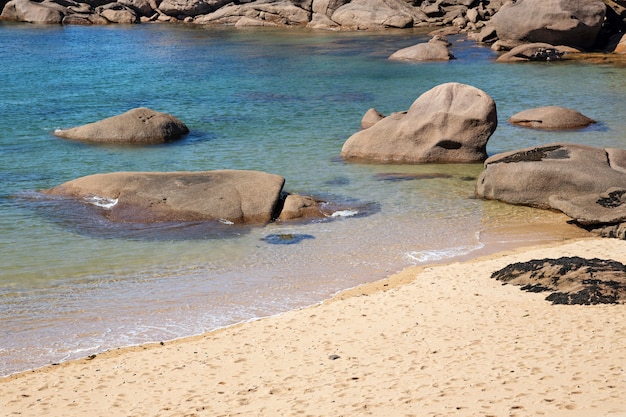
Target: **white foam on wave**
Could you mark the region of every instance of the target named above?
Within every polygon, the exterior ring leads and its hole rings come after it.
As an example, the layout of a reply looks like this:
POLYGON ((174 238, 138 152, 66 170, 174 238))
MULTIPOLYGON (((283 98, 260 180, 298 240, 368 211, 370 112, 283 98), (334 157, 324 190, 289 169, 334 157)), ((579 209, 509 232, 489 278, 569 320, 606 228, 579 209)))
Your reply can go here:
POLYGON ((105 197, 95 196, 89 196, 91 197, 86 197, 85 200, 90 204, 107 209, 111 209, 112 208, 118 203, 118 199, 110 199, 105 197))
POLYGON ((342 210, 334 212, 331 215, 331 217, 351 217, 356 215, 359 214, 358 210, 351 210, 347 209, 349 210, 342 210))
POLYGON ((224 219, 219 219, 219 222, 227 225, 233 225, 234 223, 234 222, 224 219))
POLYGON ((435 250, 413 251, 405 253, 405 256, 410 262, 416 265, 446 259, 450 259, 468 254, 476 250, 480 249, 484 246, 481 242, 474 246, 462 246, 450 248, 435 250))

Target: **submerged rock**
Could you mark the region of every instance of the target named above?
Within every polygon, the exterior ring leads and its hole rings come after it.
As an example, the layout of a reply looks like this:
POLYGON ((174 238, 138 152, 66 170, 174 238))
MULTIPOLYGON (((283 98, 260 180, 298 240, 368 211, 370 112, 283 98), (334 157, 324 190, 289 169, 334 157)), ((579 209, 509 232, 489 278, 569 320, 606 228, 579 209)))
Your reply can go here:
POLYGON ((187 134, 189 130, 186 125, 174 116, 142 107, 130 110, 123 114, 111 117, 92 123, 68 129, 60 129, 53 132, 57 136, 63 138, 98 143, 154 144, 158 144, 176 140, 187 134))
POLYGON ((270 244, 279 245, 287 245, 300 243, 301 241, 309 239, 315 239, 314 235, 304 234, 295 234, 285 233, 283 234, 272 234, 268 235, 261 239, 262 240, 270 244))
POLYGON ((491 277, 504 283, 520 286, 522 290, 530 292, 551 292, 545 299, 555 304, 581 304, 585 305, 598 304, 613 304, 626 302, 626 265, 612 260, 592 259, 586 259, 578 257, 563 257, 556 259, 543 259, 511 264, 493 273, 491 277))

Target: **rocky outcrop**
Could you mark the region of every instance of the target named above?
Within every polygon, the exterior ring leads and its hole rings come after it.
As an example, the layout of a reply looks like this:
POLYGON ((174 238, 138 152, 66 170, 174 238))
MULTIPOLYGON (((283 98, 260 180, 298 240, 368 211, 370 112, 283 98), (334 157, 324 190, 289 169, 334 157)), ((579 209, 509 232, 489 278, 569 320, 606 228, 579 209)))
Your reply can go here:
POLYGON ((507 284, 520 286, 522 290, 530 292, 551 292, 545 299, 555 304, 582 305, 605 304, 614 304, 626 302, 626 265, 612 260, 595 259, 588 259, 577 257, 563 257, 556 259, 541 259, 511 264, 493 273, 491 277, 507 284))
POLYGON ((517 46, 498 57, 497 62, 517 62, 540 61, 555 61, 562 60, 565 54, 572 52, 580 52, 569 47, 557 46, 545 43, 531 43, 517 46))
POLYGON ((277 175, 254 171, 221 170, 223 171, 154 173, 146 172, 121 172, 91 175, 67 182, 44 192, 48 194, 66 196, 80 199, 103 208, 105 215, 110 221, 148 223, 170 221, 205 221, 212 220, 240 224, 263 224, 269 222, 276 214, 276 209, 281 199, 284 178, 277 175))
MULTIPOLYGON (((68 201, 55 199, 54 205, 67 204, 72 213, 84 211, 75 209, 79 203, 87 215, 84 222, 89 224, 91 216, 103 216, 111 222, 103 224, 103 229, 112 228, 124 234, 125 223, 152 225, 158 223, 184 223, 200 230, 209 231, 213 229, 223 231, 231 225, 249 225, 258 226, 274 221, 290 223, 338 219, 346 217, 365 216, 379 210, 376 204, 353 201, 332 201, 285 192, 283 188, 286 179, 277 175, 256 171, 234 170, 219 170, 204 172, 118 172, 92 175, 76 179, 43 191, 47 195, 65 197, 68 201)), ((64 223, 77 221, 73 216, 69 219, 63 219, 64 223)), ((149 233, 151 229, 136 228, 140 233, 142 229, 149 233)), ((82 230, 81 225, 77 223, 76 228, 82 230)))
POLYGON ((438 37, 433 37, 431 40, 425 43, 421 43, 405 48, 399 50, 393 53, 388 59, 398 61, 446 61, 454 58, 453 53, 448 49, 449 43, 444 38, 438 37))
POLYGON ((581 145, 556 143, 495 155, 485 161, 485 168, 479 177, 476 188, 476 194, 481 197, 503 201, 508 203, 561 211, 572 219, 574 223, 601 236, 614 237, 622 239, 626 237, 626 150, 611 148, 604 149, 581 145))
POLYGON ((291 2, 283 0, 279 1, 260 0, 252 3, 230 3, 214 12, 208 14, 197 16, 191 21, 196 24, 206 25, 215 24, 229 24, 239 26, 304 26, 311 20, 311 11, 291 2))
POLYGON ((476 191, 478 196, 516 204, 547 209, 552 208, 551 201, 556 198, 575 198, 591 194, 600 195, 609 189, 626 183, 626 151, 614 149, 609 150, 582 145, 559 143, 553 143, 494 155, 484 162, 485 167, 478 179, 476 191))
POLYGON ((173 116, 165 113, 161 113, 147 108, 136 108, 125 113, 92 123, 68 129, 55 130, 54 134, 59 137, 87 142, 104 143, 147 144, 157 144, 177 140, 190 131, 185 124, 173 116))
POLYGON ((495 28, 499 39, 521 43, 545 42, 554 45, 564 45, 587 50, 591 49, 594 45, 602 27, 606 12, 606 6, 602 0, 574 0, 570 1, 554 0, 520 0, 502 5, 500 9, 492 18, 490 22, 495 28))
POLYGON ((456 83, 448 83, 437 86, 423 94, 412 104, 408 111, 391 114, 368 128, 352 135, 343 146, 340 156, 345 160, 369 160, 388 163, 472 162, 483 161, 486 157, 486 143, 497 126, 496 105, 492 98, 484 92, 472 86, 456 83))
POLYGON ((353 0, 341 6, 329 18, 343 28, 348 28, 361 30, 387 28, 402 28, 413 27, 414 23, 422 21, 428 17, 419 10, 410 6, 404 0, 353 0))
POLYGON ((595 123, 595 120, 588 117, 573 109, 557 106, 547 106, 527 110, 517 113, 509 118, 510 123, 516 125, 530 128, 559 130, 568 129, 576 129, 583 128, 595 123))
MULTIPOLYGON (((38 23, 89 24, 128 23, 129 19, 110 12, 123 6, 136 15, 135 23, 142 21, 183 21, 202 25, 223 24, 238 26, 305 26, 311 28, 355 30, 367 29, 372 30, 429 26, 453 26, 461 30, 474 30, 484 26, 484 22, 500 8, 501 0, 425 0, 416 4, 402 0, 261 0, 234 2, 223 0, 121 0, 111 7, 108 0, 86 0, 82 3, 76 3, 72 0, 10 0, 0 17, 4 19, 38 23), (109 16, 111 20, 102 15, 103 10, 109 16), (77 7, 81 8, 80 12, 76 11, 77 7)), ((4 4, 5 0, 0 0, 0 9, 4 4)))
POLYGON ((95 7, 87 3, 79 3, 72 0, 45 0, 41 1, 29 0, 11 0, 5 6, 0 16, 3 20, 9 20, 40 24, 80 24, 84 25, 118 23, 126 24, 139 22, 140 14, 132 7, 121 3, 111 2, 95 7))

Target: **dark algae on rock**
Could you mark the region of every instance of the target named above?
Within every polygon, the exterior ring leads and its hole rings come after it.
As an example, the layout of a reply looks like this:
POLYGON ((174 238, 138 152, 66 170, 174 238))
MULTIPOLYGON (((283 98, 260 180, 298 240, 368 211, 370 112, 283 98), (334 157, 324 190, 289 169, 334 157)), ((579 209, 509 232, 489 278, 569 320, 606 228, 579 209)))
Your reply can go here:
POLYGON ((530 292, 552 292, 545 299, 555 304, 582 305, 605 304, 619 304, 626 302, 626 265, 616 261, 595 258, 589 259, 578 257, 562 257, 557 259, 541 259, 511 264, 493 273, 491 277, 504 283, 521 286, 521 289, 530 292))

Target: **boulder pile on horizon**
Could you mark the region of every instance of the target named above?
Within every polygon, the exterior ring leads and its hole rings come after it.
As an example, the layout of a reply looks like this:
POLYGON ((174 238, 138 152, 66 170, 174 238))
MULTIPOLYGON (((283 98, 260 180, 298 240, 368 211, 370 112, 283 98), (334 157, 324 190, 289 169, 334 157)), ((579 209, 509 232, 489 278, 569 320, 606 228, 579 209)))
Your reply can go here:
MULTIPOLYGON (((480 42, 492 43, 495 50, 509 50, 522 44, 541 42, 573 50, 626 52, 626 42, 621 40, 626 30, 623 6, 613 0, 564 1, 560 0, 518 0, 514 2, 506 0, 425 0, 413 3, 402 0, 314 0, 303 2, 299 0, 256 0, 241 2, 233 2, 226 0, 119 0, 0 0, 0 19, 41 24, 87 25, 128 24, 147 22, 182 22, 199 25, 225 25, 237 27, 300 27, 329 30, 372 30, 434 27, 445 34, 464 33, 480 42)), ((445 60, 446 52, 441 45, 417 47, 418 55, 434 56, 445 60)), ((551 58, 558 55, 542 53, 535 56, 551 58)))

